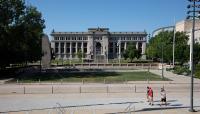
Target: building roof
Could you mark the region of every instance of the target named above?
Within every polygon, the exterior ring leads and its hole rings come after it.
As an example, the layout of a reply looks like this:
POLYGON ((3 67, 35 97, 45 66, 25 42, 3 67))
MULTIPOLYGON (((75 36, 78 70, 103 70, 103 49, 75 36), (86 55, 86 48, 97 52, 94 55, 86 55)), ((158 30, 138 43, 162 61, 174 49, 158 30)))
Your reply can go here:
POLYGON ((104 34, 119 35, 146 35, 148 34, 144 31, 145 32, 109 32, 109 28, 88 28, 88 32, 56 32, 53 30, 51 34, 52 36, 57 35, 85 35, 100 34, 104 34))

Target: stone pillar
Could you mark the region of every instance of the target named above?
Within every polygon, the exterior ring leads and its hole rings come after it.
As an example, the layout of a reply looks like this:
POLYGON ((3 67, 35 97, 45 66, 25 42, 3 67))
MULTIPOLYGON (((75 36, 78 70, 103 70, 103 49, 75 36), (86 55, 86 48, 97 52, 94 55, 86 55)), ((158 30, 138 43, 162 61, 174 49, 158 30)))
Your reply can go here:
POLYGON ((128 49, 127 48, 127 42, 124 42, 124 50, 128 49))
POLYGON ((120 43, 118 45, 119 49, 118 53, 119 51, 119 61, 121 58, 121 41, 120 39, 118 43, 120 43))
POLYGON ((70 42, 70 59, 72 59, 72 42, 70 42))
POLYGON ((109 49, 108 44, 109 46, 108 42, 109 44, 108 40, 108 36, 107 35, 103 35, 105 36, 102 36, 103 44, 102 49, 103 47, 103 53, 105 60, 106 63, 108 63, 108 56, 109 52, 108 47, 109 49))
POLYGON ((94 48, 95 50, 94 46, 93 42, 94 44, 93 40, 93 36, 89 35, 88 37, 87 50, 87 54, 89 59, 92 59, 91 56, 94 55, 94 48))
POLYGON ((75 52, 76 54, 76 58, 79 58, 77 57, 78 49, 78 42, 76 42, 76 52, 75 52))
POLYGON ((142 45, 142 55, 146 54, 145 53, 146 47, 146 42, 143 42, 142 45))
POLYGON ((138 42, 136 42, 136 49, 140 49, 137 47, 139 46, 138 42))
MULTIPOLYGON (((43 54, 41 60, 41 64, 43 68, 49 68, 50 67, 51 57, 51 51, 49 39, 47 35, 43 35, 42 38, 42 50, 43 54)), ((55 42, 53 43, 55 44, 55 42)), ((53 46, 55 47, 55 45, 53 46)))
POLYGON ((145 56, 146 46, 146 42, 142 42, 142 59, 146 60, 146 54, 145 56))
POLYGON ((84 50, 83 41, 81 44, 81 51, 83 54, 83 59, 84 57, 84 50))
POLYGON ((64 59, 68 58, 66 56, 66 42, 64 42, 64 59))
POLYGON ((58 42, 58 59, 62 58, 61 57, 61 44, 62 43, 58 42))

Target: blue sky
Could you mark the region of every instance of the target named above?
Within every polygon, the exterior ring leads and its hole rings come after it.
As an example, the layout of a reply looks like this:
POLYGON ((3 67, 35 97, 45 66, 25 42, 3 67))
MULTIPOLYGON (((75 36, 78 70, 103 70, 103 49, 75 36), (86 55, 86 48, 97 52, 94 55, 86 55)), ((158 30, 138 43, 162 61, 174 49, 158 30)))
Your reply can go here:
POLYGON ((185 19, 187 10, 187 6, 188 2, 187 0, 26 0, 26 4, 32 5, 37 7, 40 12, 42 12, 46 27, 44 31, 45 33, 50 34, 53 29, 60 32, 75 31, 87 31, 87 28, 94 27, 106 27, 110 29, 110 31, 142 31, 146 30, 148 33, 152 33, 152 31, 160 27, 174 25, 174 16, 178 22, 185 19))

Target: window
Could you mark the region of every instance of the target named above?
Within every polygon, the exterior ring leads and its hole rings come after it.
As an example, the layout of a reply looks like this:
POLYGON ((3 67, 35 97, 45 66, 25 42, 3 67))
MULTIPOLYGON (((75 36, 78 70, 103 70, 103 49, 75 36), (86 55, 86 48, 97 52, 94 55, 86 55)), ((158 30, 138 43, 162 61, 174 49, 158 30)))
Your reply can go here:
POLYGON ((121 43, 121 53, 125 52, 124 51, 124 47, 125 43, 121 43))
POLYGON ((60 37, 60 40, 64 40, 64 37, 60 37))
POLYGON ((70 53, 70 43, 66 43, 66 53, 70 53))
POLYGON ((82 43, 78 43, 78 51, 82 51, 82 43))
POLYGON ((110 42, 109 45, 109 53, 113 53, 113 42, 110 42))
POLYGON ((83 40, 86 40, 86 37, 83 37, 83 40))
POLYGON ((64 53, 64 43, 61 43, 61 53, 64 53))
POLYGON ((78 40, 82 40, 82 37, 78 37, 78 40))
POLYGON ((70 37, 66 37, 66 40, 70 40, 70 37))
POLYGON ((87 53, 87 43, 83 43, 83 45, 84 51, 83 49, 84 53, 87 53))
POLYGON ((55 43, 55 53, 58 53, 59 51, 59 43, 55 43))
POLYGON ((76 40, 76 37, 72 37, 72 40, 76 40))
POLYGON ((76 53, 76 43, 72 43, 72 53, 76 53))

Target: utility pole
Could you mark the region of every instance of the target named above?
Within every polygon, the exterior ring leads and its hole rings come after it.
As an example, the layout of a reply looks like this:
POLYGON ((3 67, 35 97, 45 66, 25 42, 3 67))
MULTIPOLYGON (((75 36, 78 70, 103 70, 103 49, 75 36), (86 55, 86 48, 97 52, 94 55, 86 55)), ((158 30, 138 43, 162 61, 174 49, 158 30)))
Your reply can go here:
POLYGON ((190 10, 186 13, 188 14, 192 13, 192 16, 189 15, 187 18, 188 19, 192 18, 193 23, 192 24, 192 36, 190 42, 190 58, 191 74, 191 84, 190 99, 190 107, 189 111, 191 112, 195 112, 194 108, 193 107, 193 92, 194 86, 193 88, 194 83, 193 85, 194 81, 194 77, 193 74, 194 70, 193 57, 193 49, 195 34, 195 19, 200 17, 195 15, 197 14, 196 13, 200 11, 196 11, 196 8, 200 8, 200 5, 196 5, 196 2, 200 2, 200 0, 187 0, 191 3, 193 4, 188 5, 187 9, 188 7, 188 9, 192 8, 192 10, 190 10))

